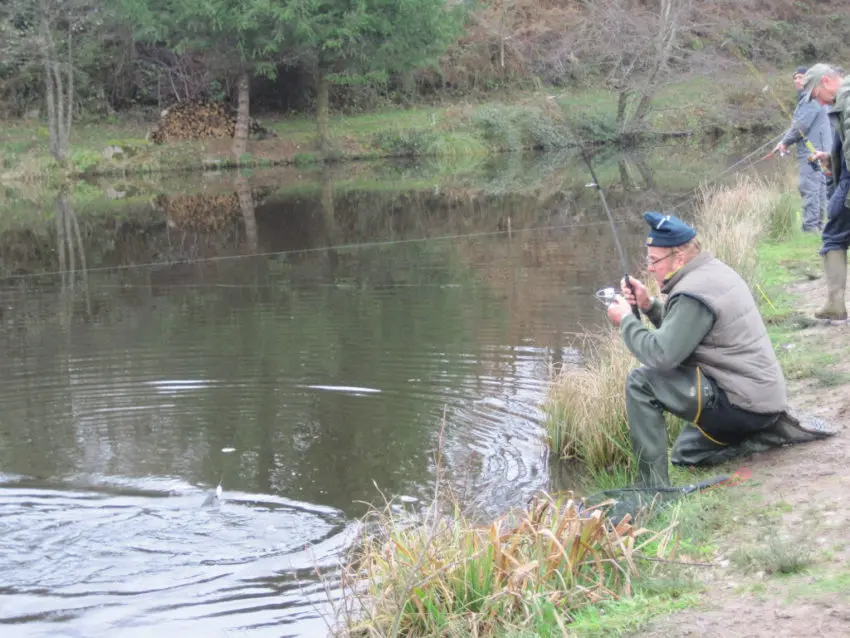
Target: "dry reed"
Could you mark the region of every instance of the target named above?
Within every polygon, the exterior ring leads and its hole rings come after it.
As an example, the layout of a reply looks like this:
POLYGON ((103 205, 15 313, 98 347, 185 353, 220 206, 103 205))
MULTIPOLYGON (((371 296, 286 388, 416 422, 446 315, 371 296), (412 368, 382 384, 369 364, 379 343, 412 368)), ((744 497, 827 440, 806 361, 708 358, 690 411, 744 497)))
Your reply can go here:
POLYGON ((371 637, 395 635, 414 636, 460 635, 501 636, 509 629, 565 636, 571 612, 586 605, 631 594, 633 579, 639 575, 635 559, 648 547, 670 549, 675 524, 657 532, 635 528, 627 517, 614 527, 600 509, 584 510, 574 500, 558 501, 547 495, 540 495, 522 512, 509 514, 484 527, 475 527, 455 510, 454 516, 441 516, 437 508, 430 510, 434 520, 412 526, 388 510, 377 515, 376 526, 382 533, 366 539, 345 572, 343 584, 351 613, 346 614, 344 635, 371 637))
POLYGON ((703 247, 737 271, 750 286, 754 284, 757 272, 758 260, 756 247, 764 238, 785 239, 794 229, 794 202, 787 191, 778 183, 748 176, 740 176, 732 186, 701 189, 696 217, 698 234, 703 247))

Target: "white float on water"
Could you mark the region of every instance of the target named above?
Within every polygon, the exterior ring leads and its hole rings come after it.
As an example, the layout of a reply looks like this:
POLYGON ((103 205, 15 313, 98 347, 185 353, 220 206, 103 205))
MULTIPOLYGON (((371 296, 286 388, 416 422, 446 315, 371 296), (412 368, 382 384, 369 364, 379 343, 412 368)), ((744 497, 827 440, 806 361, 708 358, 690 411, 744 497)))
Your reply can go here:
POLYGON ((339 392, 358 393, 364 394, 369 393, 381 393, 380 389, 367 388, 350 386, 344 386, 322 385, 315 384, 313 385, 297 385, 296 387, 319 390, 335 391, 339 392))

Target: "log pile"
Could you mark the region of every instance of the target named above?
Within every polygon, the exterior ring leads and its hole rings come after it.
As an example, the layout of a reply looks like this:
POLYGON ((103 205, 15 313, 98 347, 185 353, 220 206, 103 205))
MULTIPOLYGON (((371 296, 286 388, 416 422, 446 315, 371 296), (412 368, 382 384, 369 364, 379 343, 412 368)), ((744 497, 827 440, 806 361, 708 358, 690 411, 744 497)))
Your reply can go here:
MULTIPOLYGON (((157 127, 148 135, 151 141, 158 144, 181 140, 190 140, 214 138, 232 138, 235 132, 236 114, 234 110, 225 104, 206 101, 191 101, 179 103, 163 111, 157 127)), ((258 139, 263 139, 274 135, 274 133, 263 127, 256 119, 250 118, 249 136, 258 139)))

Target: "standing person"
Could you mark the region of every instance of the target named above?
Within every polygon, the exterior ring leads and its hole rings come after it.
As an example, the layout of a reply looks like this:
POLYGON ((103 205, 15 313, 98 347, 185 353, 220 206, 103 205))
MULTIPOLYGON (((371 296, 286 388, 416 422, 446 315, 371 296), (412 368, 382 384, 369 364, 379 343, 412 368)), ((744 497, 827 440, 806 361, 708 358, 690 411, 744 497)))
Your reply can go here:
POLYGON ((830 152, 822 151, 816 154, 817 159, 828 162, 831 168, 835 189, 828 202, 827 221, 822 234, 822 247, 819 253, 823 256, 828 295, 825 305, 815 313, 815 318, 842 321, 847 319, 845 296, 847 269, 847 252, 850 245, 850 170, 846 159, 850 156, 850 77, 842 80, 841 75, 827 64, 816 64, 804 75, 803 88, 804 94, 821 104, 830 106, 829 117, 834 133, 834 137, 830 152))
POLYGON ((694 229, 675 217, 649 211, 643 215, 651 230, 647 238, 647 269, 660 285, 667 302, 652 298, 642 282, 629 278, 635 294, 622 281, 622 296, 608 307, 608 319, 620 329, 623 341, 642 365, 630 372, 626 384, 626 408, 632 448, 637 459, 640 485, 650 488, 669 485, 665 411, 689 421, 676 440, 671 457, 673 465, 713 465, 741 455, 786 444, 812 441, 830 435, 826 430, 811 427, 788 414, 785 379, 752 294, 746 283, 732 268, 701 249, 694 229), (632 314, 631 304, 636 304, 656 327, 653 331, 632 314))
POLYGON ((809 158, 813 153, 829 149, 832 141, 832 134, 826 109, 803 92, 802 87, 803 79, 807 71, 806 67, 799 67, 794 72, 793 81, 797 91, 798 101, 789 130, 773 151, 784 154, 789 146, 796 144, 797 148, 798 176, 798 186, 802 199, 803 210, 802 217, 802 231, 807 232, 821 232, 827 205, 827 189, 826 178, 822 170, 809 158), (814 149, 810 148, 806 141, 810 142, 814 149))
MULTIPOLYGON (((827 201, 831 198, 836 186, 836 182, 834 178, 834 175, 830 173, 826 180, 827 184, 827 201)), ((838 74, 842 79, 845 75, 845 71, 842 67, 833 65, 833 68, 838 74)), ((833 128, 832 133, 833 139, 835 132, 833 128)))

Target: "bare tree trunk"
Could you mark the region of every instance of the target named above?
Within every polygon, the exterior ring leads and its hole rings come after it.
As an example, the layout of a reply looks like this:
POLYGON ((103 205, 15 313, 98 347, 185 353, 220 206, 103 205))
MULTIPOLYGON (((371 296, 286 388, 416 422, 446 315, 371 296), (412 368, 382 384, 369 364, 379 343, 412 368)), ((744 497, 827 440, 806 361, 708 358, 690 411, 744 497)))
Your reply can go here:
POLYGON ((689 0, 660 0, 658 28, 656 39, 656 48, 655 57, 650 75, 634 115, 633 121, 638 124, 644 121, 649 112, 653 95, 656 91, 660 74, 667 68, 679 30, 681 14, 689 8, 688 4, 689 0))
POLYGON ((232 148, 232 152, 238 161, 247 151, 248 136, 250 125, 250 80, 249 73, 243 70, 239 77, 238 88, 238 101, 237 118, 236 122, 232 148))
POLYGON ((63 81, 63 64, 59 58, 59 52, 54 42, 47 4, 42 0, 39 5, 40 12, 39 35, 42 61, 45 77, 45 92, 48 120, 49 144, 51 153, 57 161, 64 162, 68 156, 70 136, 73 118, 74 83, 72 36, 69 28, 66 56, 64 64, 68 78, 63 81))
POLYGON ((43 62, 45 77, 45 90, 48 122, 49 142, 50 153, 58 160, 63 161, 60 155, 59 134, 56 123, 56 96, 53 71, 49 57, 46 53, 43 56, 43 62))
POLYGON ((326 75, 326 71, 320 64, 317 74, 317 84, 316 109, 318 142, 320 151, 325 152, 330 147, 329 128, 329 82, 326 75))
POLYGON ((250 186, 247 181, 243 176, 239 175, 235 180, 238 198, 246 235, 246 242, 249 248, 253 252, 257 252, 258 246, 258 237, 253 196, 250 186))
POLYGON ((503 0, 500 8, 499 32, 500 54, 500 72, 504 77, 505 71, 505 4, 506 0, 503 0))
POLYGON ((67 50, 67 83, 66 120, 64 133, 65 139, 66 152, 69 145, 73 116, 74 92, 73 54, 72 41, 72 30, 69 28, 67 50))

